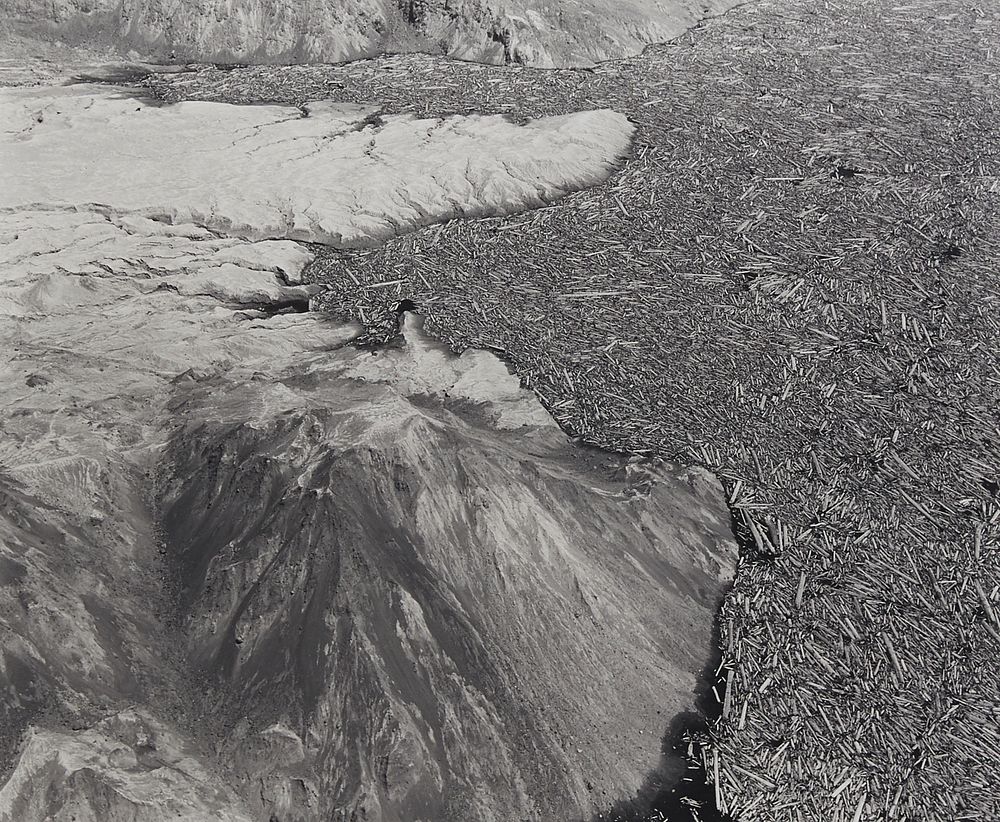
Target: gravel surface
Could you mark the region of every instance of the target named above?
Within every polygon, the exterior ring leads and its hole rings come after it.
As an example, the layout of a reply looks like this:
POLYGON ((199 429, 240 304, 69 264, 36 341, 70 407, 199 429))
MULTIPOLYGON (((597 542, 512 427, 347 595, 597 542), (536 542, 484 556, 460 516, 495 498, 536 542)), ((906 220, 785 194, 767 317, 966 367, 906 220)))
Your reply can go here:
POLYGON ((477 66, 417 56, 393 57, 335 67, 218 69, 151 78, 146 85, 165 99, 381 101, 387 113, 507 112, 515 119, 609 105, 639 124, 634 155, 608 183, 527 215, 449 223, 395 239, 377 249, 325 250, 311 276, 328 287, 322 306, 364 320, 375 340, 393 332, 395 303, 408 298, 428 316, 428 327, 456 347, 481 346, 499 349, 565 427, 594 443, 705 464, 725 478, 744 552, 740 577, 722 613, 721 718, 703 755, 720 806, 743 820, 1000 820, 1000 620, 1000 512, 998 454, 1000 391, 998 88, 1000 25, 997 8, 964 0, 865 1, 765 0, 742 7, 634 60, 605 64, 592 71, 541 71, 477 66))

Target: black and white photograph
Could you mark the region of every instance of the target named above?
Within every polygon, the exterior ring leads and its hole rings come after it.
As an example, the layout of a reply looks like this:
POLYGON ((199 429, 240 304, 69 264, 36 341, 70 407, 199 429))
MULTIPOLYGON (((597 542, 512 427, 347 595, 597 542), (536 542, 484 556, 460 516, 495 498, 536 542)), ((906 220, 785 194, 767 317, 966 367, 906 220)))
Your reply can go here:
POLYGON ((1000 2, 967 0, 0 0, 0 822, 1000 822, 1000 2))

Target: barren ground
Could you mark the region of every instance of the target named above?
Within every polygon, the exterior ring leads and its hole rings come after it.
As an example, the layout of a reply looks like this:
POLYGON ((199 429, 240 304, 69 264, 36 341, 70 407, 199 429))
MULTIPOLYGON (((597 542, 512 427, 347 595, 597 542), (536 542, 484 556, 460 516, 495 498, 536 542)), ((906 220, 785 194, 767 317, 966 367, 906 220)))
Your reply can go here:
POLYGON ((610 105, 639 124, 635 155, 607 184, 526 216, 447 223, 365 251, 329 252, 311 276, 328 288, 325 307, 363 320, 376 338, 388 328, 391 306, 407 297, 429 316, 429 327, 455 345, 501 349, 565 427, 596 443, 705 464, 725 477, 746 550, 739 580, 722 613, 725 694, 721 719, 705 756, 721 804, 746 820, 988 820, 1000 817, 998 706, 1000 511, 998 503, 998 211, 997 10, 964 0, 860 1, 767 0, 742 7, 640 57, 586 71, 533 71, 476 66, 421 57, 388 58, 328 68, 211 70, 155 81, 161 95, 248 101, 334 99, 384 102, 386 112, 507 112, 517 118, 610 105))

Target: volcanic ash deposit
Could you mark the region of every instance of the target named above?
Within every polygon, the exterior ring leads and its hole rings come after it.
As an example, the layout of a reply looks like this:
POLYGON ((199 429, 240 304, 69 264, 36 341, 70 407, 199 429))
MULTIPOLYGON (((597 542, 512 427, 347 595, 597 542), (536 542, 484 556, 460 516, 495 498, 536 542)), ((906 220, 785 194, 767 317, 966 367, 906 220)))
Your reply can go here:
POLYGON ((462 213, 495 213, 529 207, 605 178, 628 145, 632 126, 614 112, 591 112, 520 126, 496 118, 374 119, 371 109, 316 104, 308 110, 195 103, 159 108, 94 86, 0 92, 4 189, 0 195, 0 345, 12 354, 0 367, 0 692, 1 741, 17 757, 0 795, 0 820, 346 819, 356 812, 371 820, 503 820, 584 817, 634 793, 661 762, 660 737, 673 717, 693 707, 700 674, 710 655, 714 611, 736 563, 720 486, 710 475, 597 452, 571 442, 500 360, 483 351, 449 352, 406 315, 398 342, 375 352, 353 345, 360 328, 305 311, 317 286, 302 283, 312 253, 295 239, 360 243, 462 213))

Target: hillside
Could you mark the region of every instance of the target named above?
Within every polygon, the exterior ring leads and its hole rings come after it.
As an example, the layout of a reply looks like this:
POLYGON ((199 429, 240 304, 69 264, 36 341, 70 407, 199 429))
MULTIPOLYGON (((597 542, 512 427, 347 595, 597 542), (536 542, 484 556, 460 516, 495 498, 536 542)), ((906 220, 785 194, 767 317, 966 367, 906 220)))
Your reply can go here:
POLYGON ((103 86, 76 85, 0 90, 5 186, 0 196, 0 344, 13 355, 0 371, 0 649, 0 755, 13 772, 0 790, 0 820, 87 822, 230 819, 500 822, 594 815, 674 772, 677 762, 663 758, 662 737, 678 716, 694 711, 712 650, 714 616, 737 560, 721 486, 709 473, 588 448, 571 440, 495 354, 479 349, 457 355, 427 336, 412 313, 388 346, 358 345, 361 328, 307 310, 319 287, 301 282, 318 242, 361 247, 460 214, 495 216, 549 204, 606 179, 629 150, 633 125, 611 110, 582 111, 517 124, 502 116, 384 117, 360 105, 246 106, 198 101, 160 107, 103 86))
POLYGON ((43 40, 57 39, 80 45, 106 47, 146 59, 234 63, 337 62, 388 51, 420 51, 491 63, 515 63, 541 67, 591 65, 595 62, 635 54, 649 44, 673 38, 703 18, 735 5, 735 0, 546 0, 540 4, 523 0, 343 0, 204 0, 55 0, 49 4, 33 0, 1 0, 0 15, 11 31, 43 40))

